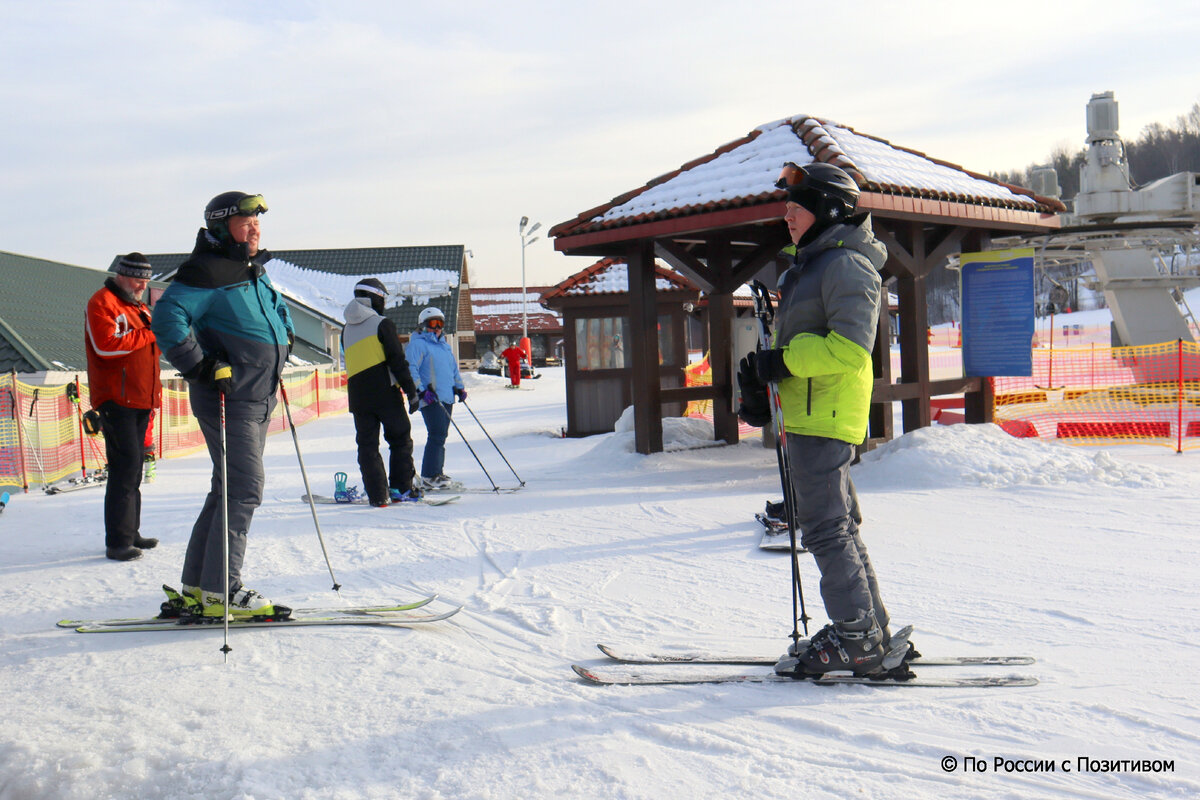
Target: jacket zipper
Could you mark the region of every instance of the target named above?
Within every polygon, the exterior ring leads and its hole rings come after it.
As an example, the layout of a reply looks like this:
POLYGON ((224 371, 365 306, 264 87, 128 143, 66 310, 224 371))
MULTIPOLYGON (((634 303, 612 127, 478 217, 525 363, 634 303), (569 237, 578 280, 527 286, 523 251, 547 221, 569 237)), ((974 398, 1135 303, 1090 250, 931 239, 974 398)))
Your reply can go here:
POLYGON ((810 376, 807 380, 806 414, 811 417, 812 411, 812 382, 813 380, 810 376))

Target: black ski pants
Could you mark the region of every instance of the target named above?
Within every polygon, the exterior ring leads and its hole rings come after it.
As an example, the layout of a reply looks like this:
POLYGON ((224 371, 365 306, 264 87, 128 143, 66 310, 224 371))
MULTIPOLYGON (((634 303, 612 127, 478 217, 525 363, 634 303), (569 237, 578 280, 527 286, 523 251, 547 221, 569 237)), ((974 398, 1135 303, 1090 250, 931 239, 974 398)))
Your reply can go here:
POLYGON ((356 435, 357 455, 364 488, 371 503, 380 504, 388 499, 390 488, 405 492, 411 488, 415 471, 413 461, 413 446, 410 421, 397 392, 397 401, 383 404, 380 408, 353 413, 356 435), (389 463, 386 473, 380 451, 379 432, 381 427, 389 449, 389 463))
POLYGON ((144 439, 150 416, 150 409, 126 408, 109 399, 96 409, 99 414, 105 442, 106 457, 108 461, 104 510, 106 548, 122 548, 133 546, 140 532, 141 484, 143 473, 144 439))

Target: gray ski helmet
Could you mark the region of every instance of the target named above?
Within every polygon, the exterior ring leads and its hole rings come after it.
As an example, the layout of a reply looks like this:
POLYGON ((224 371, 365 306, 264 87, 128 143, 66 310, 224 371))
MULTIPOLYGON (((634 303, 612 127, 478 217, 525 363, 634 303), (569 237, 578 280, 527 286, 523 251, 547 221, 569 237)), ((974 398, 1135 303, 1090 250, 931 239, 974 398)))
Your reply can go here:
POLYGON ((230 241, 228 218, 235 216, 256 216, 269 210, 261 193, 253 195, 237 191, 230 191, 218 195, 210 200, 205 209, 204 216, 207 228, 219 241, 226 242, 230 241))
POLYGON ((802 167, 788 161, 784 166, 775 187, 786 190, 788 200, 794 202, 813 213, 819 226, 842 221, 853 213, 856 207, 859 195, 858 185, 847 172, 831 164, 815 162, 802 167))
POLYGON ((378 313, 382 314, 388 293, 384 284, 376 278, 366 278, 359 281, 354 288, 354 298, 369 298, 372 309, 378 313))

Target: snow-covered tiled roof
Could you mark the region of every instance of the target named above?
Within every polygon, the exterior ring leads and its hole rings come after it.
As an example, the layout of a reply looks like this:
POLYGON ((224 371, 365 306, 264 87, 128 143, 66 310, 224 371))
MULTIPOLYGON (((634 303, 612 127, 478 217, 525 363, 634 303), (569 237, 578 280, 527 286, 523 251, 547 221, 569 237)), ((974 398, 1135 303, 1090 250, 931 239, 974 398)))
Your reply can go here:
POLYGON ((743 137, 611 201, 552 228, 550 236, 559 236, 659 219, 781 201, 784 194, 773 186, 784 163, 789 161, 802 165, 817 161, 838 165, 855 177, 864 192, 935 199, 1048 214, 1063 210, 1062 203, 992 179, 830 121, 802 115, 762 125, 743 137))
POLYGON ((476 333, 515 331, 521 328, 523 312, 528 331, 561 331, 563 325, 561 315, 541 304, 541 295, 551 287, 527 287, 524 296, 520 288, 489 288, 471 287, 472 314, 476 333))
MULTIPOLYGON (((607 258, 602 260, 560 283, 542 296, 543 300, 554 298, 585 295, 622 294, 628 292, 628 265, 619 259, 607 258)), ((656 262, 655 267, 656 276, 655 283, 656 291, 667 291, 696 290, 695 286, 683 276, 670 270, 656 262)))

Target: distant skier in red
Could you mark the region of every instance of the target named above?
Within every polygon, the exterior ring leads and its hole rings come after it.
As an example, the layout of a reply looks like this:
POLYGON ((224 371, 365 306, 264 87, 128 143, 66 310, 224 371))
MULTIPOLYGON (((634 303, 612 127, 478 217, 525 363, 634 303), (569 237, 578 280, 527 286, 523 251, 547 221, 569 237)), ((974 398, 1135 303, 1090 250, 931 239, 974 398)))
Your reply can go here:
POLYGON ((500 353, 507 361, 510 379, 510 388, 519 388, 521 377, 521 363, 525 356, 524 350, 516 345, 512 345, 500 353))

